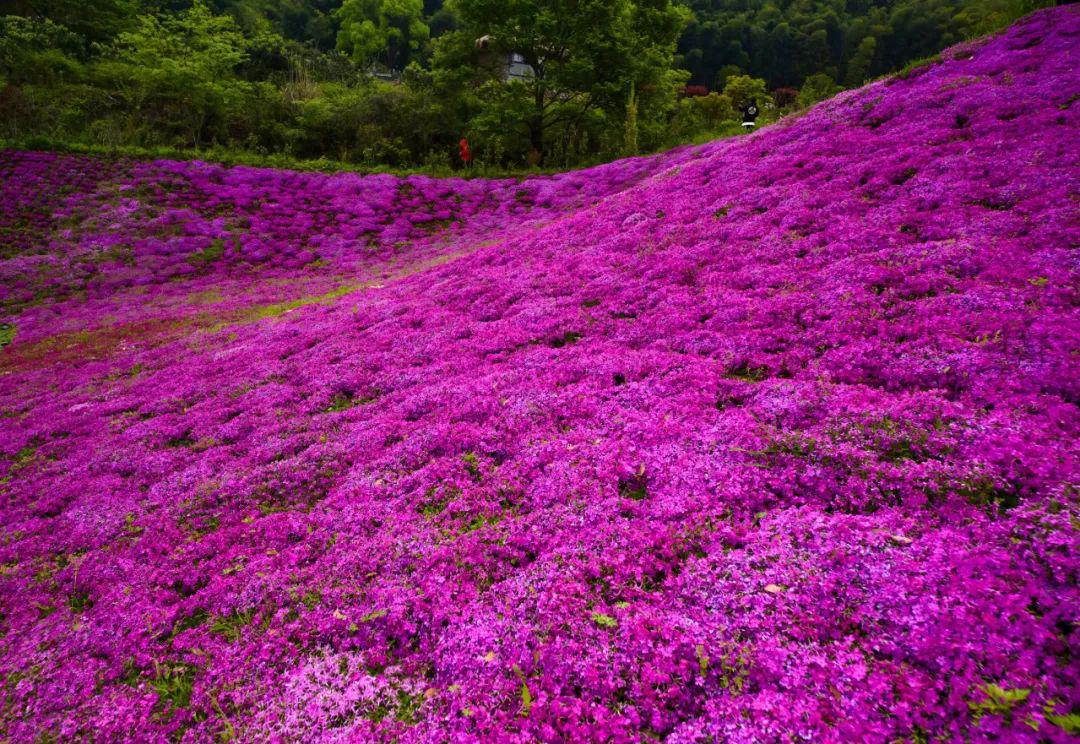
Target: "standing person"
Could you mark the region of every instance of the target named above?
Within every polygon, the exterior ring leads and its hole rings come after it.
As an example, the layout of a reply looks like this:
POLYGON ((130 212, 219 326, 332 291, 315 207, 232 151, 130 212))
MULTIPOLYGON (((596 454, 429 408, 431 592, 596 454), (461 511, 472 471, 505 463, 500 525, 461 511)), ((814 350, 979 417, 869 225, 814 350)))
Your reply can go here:
POLYGON ((459 155, 465 167, 469 167, 472 159, 472 155, 466 138, 462 138, 459 143, 459 155))
POLYGON ((759 110, 755 101, 751 99, 743 109, 742 122, 743 129, 748 132, 754 129, 759 110))

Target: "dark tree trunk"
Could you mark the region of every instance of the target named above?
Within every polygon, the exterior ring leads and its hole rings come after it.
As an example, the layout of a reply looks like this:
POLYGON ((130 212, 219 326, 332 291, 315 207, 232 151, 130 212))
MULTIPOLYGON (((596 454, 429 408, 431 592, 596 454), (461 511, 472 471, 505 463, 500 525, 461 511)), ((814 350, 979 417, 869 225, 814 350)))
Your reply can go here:
POLYGON ((538 84, 535 89, 535 106, 533 118, 529 125, 530 135, 530 143, 532 148, 538 155, 538 165, 542 165, 545 159, 544 142, 544 107, 545 91, 543 85, 538 84))

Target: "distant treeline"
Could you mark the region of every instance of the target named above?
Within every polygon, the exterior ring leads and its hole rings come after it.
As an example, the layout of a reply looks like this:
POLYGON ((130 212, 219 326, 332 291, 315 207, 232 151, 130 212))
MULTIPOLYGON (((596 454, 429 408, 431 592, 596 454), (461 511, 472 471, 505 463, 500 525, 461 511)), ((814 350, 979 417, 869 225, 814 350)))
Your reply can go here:
POLYGON ((1000 29, 1022 15, 1054 3, 1029 0, 685 0, 695 15, 679 38, 677 64, 690 72, 693 83, 722 87, 724 79, 732 74, 748 74, 765 79, 771 88, 798 87, 811 75, 824 74, 845 87, 852 87, 905 66, 913 60, 928 57, 953 44, 1000 29))
POLYGON ((372 167, 461 168, 460 140, 467 139, 475 167, 567 167, 735 133, 739 109, 752 99, 762 105, 762 123, 922 58, 958 41, 996 30, 1048 0, 470 0, 162 0, 3 0, 0 4, 0 137, 12 144, 38 139, 91 147, 209 149, 297 159, 325 158, 372 167))

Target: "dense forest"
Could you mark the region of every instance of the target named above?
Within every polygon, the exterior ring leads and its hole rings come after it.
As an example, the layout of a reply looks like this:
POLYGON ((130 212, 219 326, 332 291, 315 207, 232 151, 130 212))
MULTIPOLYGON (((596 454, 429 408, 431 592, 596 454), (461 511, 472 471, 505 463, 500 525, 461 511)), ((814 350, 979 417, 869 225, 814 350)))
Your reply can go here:
POLYGON ((322 158, 368 167, 427 168, 571 166, 738 132, 738 108, 755 99, 766 122, 933 54, 952 43, 997 29, 1048 0, 513 0, 23 0, 5 0, 0 3, 0 136, 10 143, 46 142, 109 148, 176 148, 305 159, 322 158))

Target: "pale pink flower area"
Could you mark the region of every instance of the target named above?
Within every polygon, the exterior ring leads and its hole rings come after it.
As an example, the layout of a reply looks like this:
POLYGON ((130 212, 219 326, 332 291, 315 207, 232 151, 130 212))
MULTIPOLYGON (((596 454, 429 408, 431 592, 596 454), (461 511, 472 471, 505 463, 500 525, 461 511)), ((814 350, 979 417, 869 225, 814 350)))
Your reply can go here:
POLYGON ((0 353, 0 731, 2 740, 457 742, 1073 741, 1079 731, 1080 458, 1080 12, 1069 6, 1035 14, 1002 35, 948 50, 939 62, 849 93, 748 136, 554 176, 499 181, 313 173, 9 151, 0 153, 0 319, 13 339, 0 353))

